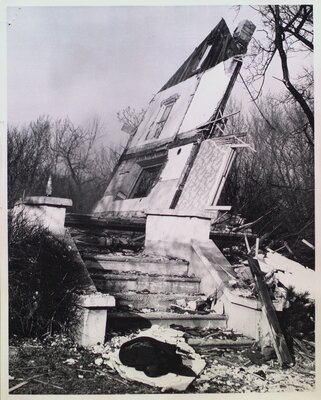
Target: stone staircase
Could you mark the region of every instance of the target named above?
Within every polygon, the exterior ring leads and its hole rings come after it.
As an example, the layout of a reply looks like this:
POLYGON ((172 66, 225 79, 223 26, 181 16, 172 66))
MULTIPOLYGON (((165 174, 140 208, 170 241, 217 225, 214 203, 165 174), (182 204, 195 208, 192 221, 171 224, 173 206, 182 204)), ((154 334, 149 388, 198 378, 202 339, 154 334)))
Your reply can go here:
POLYGON ((189 265, 187 261, 141 254, 127 256, 122 254, 97 254, 83 253, 82 257, 93 280, 95 285, 100 292, 109 294, 114 296, 116 300, 116 308, 108 312, 108 328, 117 330, 129 328, 147 328, 154 324, 168 327, 172 324, 181 325, 187 327, 212 328, 226 328, 226 316, 213 313, 208 314, 193 312, 185 313, 177 311, 179 304, 196 301, 206 297, 200 293, 200 279, 189 273, 189 265))

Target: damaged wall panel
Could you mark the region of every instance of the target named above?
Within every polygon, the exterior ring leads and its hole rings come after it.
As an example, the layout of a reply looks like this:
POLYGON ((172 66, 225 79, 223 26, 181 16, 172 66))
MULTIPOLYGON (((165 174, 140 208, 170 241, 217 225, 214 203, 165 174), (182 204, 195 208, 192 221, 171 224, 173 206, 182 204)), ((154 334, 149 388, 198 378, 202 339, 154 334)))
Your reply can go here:
POLYGON ((210 119, 220 102, 227 88, 231 75, 225 72, 224 64, 220 62, 220 64, 205 72, 201 79, 198 89, 194 96, 186 116, 180 128, 179 133, 181 133, 195 129, 198 126, 205 123, 210 119))
POLYGON ((192 143, 176 148, 170 149, 168 153, 168 161, 161 175, 161 180, 167 180, 176 179, 180 178, 192 149, 193 145, 192 143))
POLYGON ((202 143, 197 157, 185 185, 184 189, 177 206, 178 209, 205 209, 211 202, 209 195, 215 185, 221 177, 222 166, 227 154, 230 150, 230 145, 217 145, 214 140, 209 139, 202 143))

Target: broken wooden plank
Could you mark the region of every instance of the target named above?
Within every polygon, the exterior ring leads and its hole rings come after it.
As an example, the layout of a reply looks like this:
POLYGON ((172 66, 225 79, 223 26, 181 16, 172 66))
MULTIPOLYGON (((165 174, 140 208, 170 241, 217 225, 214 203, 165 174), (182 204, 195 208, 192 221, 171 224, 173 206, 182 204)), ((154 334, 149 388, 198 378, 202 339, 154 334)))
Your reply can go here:
POLYGON ((34 381, 40 383, 44 385, 48 385, 60 390, 64 390, 63 388, 57 385, 53 384, 49 382, 47 382, 37 379, 31 379, 34 381))
POLYGON ((315 358, 314 356, 310 355, 308 350, 304 344, 305 343, 299 342, 301 341, 294 337, 293 336, 293 340, 295 344, 299 349, 302 355, 303 355, 310 359, 314 360, 315 358))
POLYGON ((30 382, 30 380, 28 380, 26 381, 20 382, 20 383, 14 386, 9 389, 9 393, 10 393, 23 386, 24 386, 30 382))
POLYGON ((235 232, 236 232, 243 229, 247 229, 253 226, 259 222, 268 215, 276 209, 276 207, 274 207, 274 208, 270 210, 266 213, 255 220, 237 227, 233 228, 232 231, 235 232))
POLYGON ((250 248, 247 236, 247 234, 245 234, 244 237, 245 242, 247 250, 247 254, 250 254, 251 250, 251 248, 250 248))
POLYGON ((45 373, 41 373, 43 374, 38 374, 30 377, 26 379, 22 382, 10 388, 9 389, 9 393, 13 392, 14 391, 23 386, 24 386, 33 380, 41 376, 45 375, 45 373))
POLYGON ((284 245, 290 254, 294 257, 295 257, 294 253, 286 241, 284 241, 284 245))
POLYGON ((133 238, 132 240, 131 238, 132 242, 142 241, 141 240, 145 239, 145 234, 138 236, 133 238))
POLYGON ((293 360, 286 343, 285 338, 280 326, 268 289, 264 281, 263 274, 260 268, 258 261, 252 258, 253 257, 248 257, 249 266, 250 266, 261 302, 262 302, 262 309, 268 321, 270 329, 273 345, 279 362, 282 367, 289 366, 293 364, 293 360))
POLYGON ((302 239, 302 243, 303 243, 312 249, 315 250, 315 246, 306 240, 304 239, 302 239))

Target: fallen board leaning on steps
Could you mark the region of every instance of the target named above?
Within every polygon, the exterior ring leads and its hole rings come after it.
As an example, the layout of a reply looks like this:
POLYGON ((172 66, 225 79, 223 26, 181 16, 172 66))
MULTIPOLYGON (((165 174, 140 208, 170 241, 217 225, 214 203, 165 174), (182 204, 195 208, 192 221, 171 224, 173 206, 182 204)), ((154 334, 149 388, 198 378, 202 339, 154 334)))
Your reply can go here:
POLYGON ((287 345, 282 331, 271 299, 269 293, 268 289, 264 281, 263 276, 258 261, 252 257, 248 257, 248 261, 252 272, 257 289, 259 297, 262 303, 262 310, 268 321, 270 327, 271 337, 275 351, 277 355, 278 360, 281 366, 284 367, 292 365, 293 361, 287 345))

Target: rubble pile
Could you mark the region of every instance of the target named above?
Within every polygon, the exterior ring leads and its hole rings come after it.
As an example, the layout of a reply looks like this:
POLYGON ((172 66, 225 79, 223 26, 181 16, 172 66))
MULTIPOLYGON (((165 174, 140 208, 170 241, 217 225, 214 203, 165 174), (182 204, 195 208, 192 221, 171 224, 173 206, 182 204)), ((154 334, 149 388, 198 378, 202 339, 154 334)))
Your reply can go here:
POLYGON ((211 349, 199 347, 196 350, 207 360, 207 366, 195 382, 195 387, 198 392, 227 393, 262 392, 279 392, 302 391, 310 391, 314 390, 315 380, 314 361, 303 357, 299 355, 296 356, 297 361, 295 366, 289 370, 280 368, 277 362, 273 359, 266 362, 258 357, 252 361, 248 357, 250 351, 237 351, 229 349, 222 351, 213 348, 211 349))
POLYGON ((192 338, 199 338, 204 340, 209 339, 226 339, 236 341, 240 338, 244 337, 242 334, 236 333, 232 329, 210 328, 188 327, 183 326, 178 324, 171 324, 171 328, 179 330, 184 332, 183 336, 187 341, 192 338))
POLYGON ((200 294, 196 294, 194 294, 198 297, 194 300, 177 299, 175 304, 171 304, 170 308, 168 310, 169 312, 173 312, 185 314, 209 314, 212 310, 212 306, 214 298, 211 296, 207 296, 200 294))
MULTIPOLYGON (((307 391, 314 391, 315 381, 315 373, 314 350, 313 344, 299 344, 304 346, 304 352, 299 345, 295 346, 295 365, 289 369, 281 369, 277 361, 273 349, 269 352, 261 352, 255 343, 251 345, 235 347, 228 344, 232 341, 236 342, 244 340, 244 336, 229 330, 217 329, 190 328, 172 324, 170 328, 177 330, 176 340, 180 341, 184 340, 195 350, 196 358, 204 360, 204 369, 198 375, 184 390, 185 392, 212 393, 276 392, 307 391), (212 339, 220 340, 226 344, 222 347, 205 343, 212 339), (193 339, 200 339, 197 346, 192 344, 193 339)), ((96 355, 95 366, 100 368, 102 373, 106 368, 115 370, 110 361, 123 344, 137 337, 146 335, 147 330, 142 330, 120 337, 116 331, 113 337, 103 345, 94 346, 93 351, 96 355)), ((166 340, 165 330, 156 326, 152 329, 160 340, 166 340)), ((130 379, 124 375, 121 375, 123 379, 130 379)))
POLYGON ((233 269, 236 275, 236 278, 229 281, 229 287, 233 292, 233 294, 243 297, 257 299, 257 294, 255 289, 255 285, 251 271, 249 266, 243 264, 233 265, 233 269))

